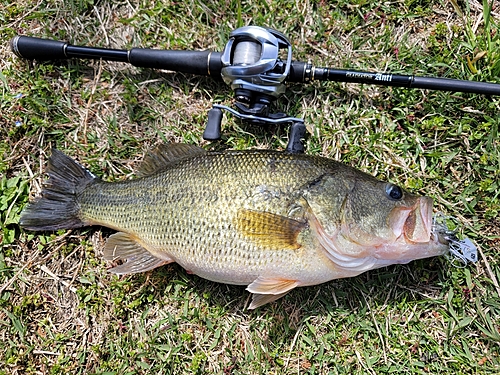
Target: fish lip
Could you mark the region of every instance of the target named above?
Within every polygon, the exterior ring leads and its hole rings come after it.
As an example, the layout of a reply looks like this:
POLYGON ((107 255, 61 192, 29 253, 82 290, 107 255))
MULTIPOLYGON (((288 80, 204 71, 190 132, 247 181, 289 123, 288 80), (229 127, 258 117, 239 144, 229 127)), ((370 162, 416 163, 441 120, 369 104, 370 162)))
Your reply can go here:
POLYGON ((389 223, 392 230, 397 241, 403 237, 404 235, 405 224, 413 209, 413 208, 398 207, 394 209, 390 216, 389 223))
POLYGON ((432 229, 432 225, 433 219, 432 221, 433 209, 433 200, 430 198, 426 197, 422 197, 420 200, 420 212, 422 220, 423 223, 425 228, 425 232, 428 233, 429 238, 430 240, 430 236, 432 229))

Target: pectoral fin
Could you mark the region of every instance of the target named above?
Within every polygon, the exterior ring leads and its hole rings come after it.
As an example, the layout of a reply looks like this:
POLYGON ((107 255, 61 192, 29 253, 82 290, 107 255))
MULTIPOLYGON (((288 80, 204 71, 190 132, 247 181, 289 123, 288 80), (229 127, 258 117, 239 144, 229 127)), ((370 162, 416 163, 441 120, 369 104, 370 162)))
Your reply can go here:
POLYGON ((298 235, 308 224, 283 216, 267 212, 244 209, 240 209, 235 219, 236 228, 244 235, 249 238, 258 245, 271 249, 297 249, 301 247, 297 240, 298 235))
POLYGON ((299 285, 299 281, 279 278, 272 278, 259 276, 256 280, 249 285, 246 290, 254 294, 252 301, 248 309, 254 309, 265 304, 276 300, 282 297, 291 290, 299 285))
POLYGON ((124 263, 111 269, 110 272, 120 275, 144 272, 172 262, 174 261, 166 256, 162 259, 158 258, 153 255, 136 241, 130 234, 120 232, 111 235, 106 243, 104 250, 104 258, 111 261, 122 260, 124 263))

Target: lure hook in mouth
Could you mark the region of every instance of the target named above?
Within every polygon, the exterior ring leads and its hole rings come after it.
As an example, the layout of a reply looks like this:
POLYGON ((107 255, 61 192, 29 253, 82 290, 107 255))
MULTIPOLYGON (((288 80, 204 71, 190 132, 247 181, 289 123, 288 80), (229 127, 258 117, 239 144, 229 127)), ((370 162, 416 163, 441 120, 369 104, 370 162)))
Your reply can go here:
POLYGON ((445 216, 442 212, 437 212, 432 219, 432 227, 431 234, 435 241, 449 245, 449 254, 447 254, 452 263, 460 267, 465 267, 469 262, 474 263, 478 260, 477 248, 469 238, 459 239, 457 235, 457 229, 460 224, 456 218, 449 216, 445 216), (457 225, 455 230, 450 229, 446 221, 452 221, 457 225))

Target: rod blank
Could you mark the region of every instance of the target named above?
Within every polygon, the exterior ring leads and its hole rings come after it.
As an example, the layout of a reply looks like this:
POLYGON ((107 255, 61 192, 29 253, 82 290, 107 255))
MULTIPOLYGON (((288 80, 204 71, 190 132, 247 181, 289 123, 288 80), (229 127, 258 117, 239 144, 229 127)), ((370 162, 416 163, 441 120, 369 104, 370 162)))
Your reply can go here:
POLYGON ((359 71, 314 67, 309 64, 301 62, 293 62, 291 72, 288 80, 291 82, 305 82, 313 80, 343 82, 409 88, 427 89, 454 92, 461 92, 474 93, 486 95, 500 95, 500 84, 483 82, 431 77, 408 75, 400 75, 384 73, 359 71))

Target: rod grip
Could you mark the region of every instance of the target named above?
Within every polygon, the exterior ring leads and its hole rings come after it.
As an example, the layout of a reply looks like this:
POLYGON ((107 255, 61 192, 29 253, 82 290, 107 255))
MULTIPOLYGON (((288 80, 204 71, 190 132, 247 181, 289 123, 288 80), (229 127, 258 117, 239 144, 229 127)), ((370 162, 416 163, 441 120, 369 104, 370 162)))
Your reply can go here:
POLYGON ((129 62, 134 66, 169 70, 191 74, 200 75, 205 75, 220 76, 222 65, 220 57, 222 53, 207 51, 186 51, 133 48, 129 53, 129 62))
POLYGON ((64 59, 67 58, 65 51, 67 44, 68 43, 59 41, 25 36, 15 36, 10 42, 11 49, 18 57, 27 59, 48 60, 64 59))

